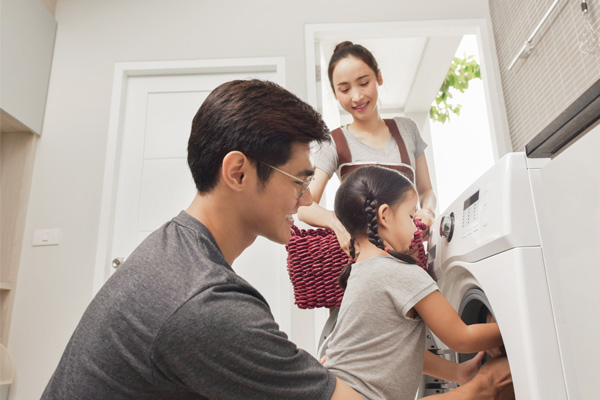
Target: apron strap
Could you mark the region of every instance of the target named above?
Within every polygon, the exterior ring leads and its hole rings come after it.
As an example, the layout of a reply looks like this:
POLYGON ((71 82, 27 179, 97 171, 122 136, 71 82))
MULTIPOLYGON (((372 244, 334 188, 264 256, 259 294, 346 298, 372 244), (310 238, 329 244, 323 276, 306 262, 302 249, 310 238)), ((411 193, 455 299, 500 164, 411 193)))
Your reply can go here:
POLYGON ((392 135, 396 141, 400 154, 402 163, 407 165, 411 165, 410 163, 410 159, 407 152, 406 146, 399 132, 397 125, 393 119, 385 119, 384 121, 388 127, 392 135))
POLYGON ((337 128, 331 132, 331 135, 334 140, 336 146, 338 158, 338 165, 346 164, 351 162, 351 155, 347 141, 345 137, 341 128, 337 128))
MULTIPOLYGON (((351 164, 352 160, 351 155, 347 141, 341 128, 337 128, 330 133, 335 143, 338 157, 338 165, 343 166, 340 173, 342 179, 350 172, 364 165, 343 165, 346 164, 351 164)), ((411 165, 406 146, 399 132, 397 125, 393 119, 385 119, 384 121, 388 127, 392 136, 395 140, 400 154, 401 162, 407 166, 411 165)), ((408 167, 396 166, 389 166, 390 168, 395 169, 402 173, 409 178, 410 181, 414 183, 414 175, 412 170, 408 167)))

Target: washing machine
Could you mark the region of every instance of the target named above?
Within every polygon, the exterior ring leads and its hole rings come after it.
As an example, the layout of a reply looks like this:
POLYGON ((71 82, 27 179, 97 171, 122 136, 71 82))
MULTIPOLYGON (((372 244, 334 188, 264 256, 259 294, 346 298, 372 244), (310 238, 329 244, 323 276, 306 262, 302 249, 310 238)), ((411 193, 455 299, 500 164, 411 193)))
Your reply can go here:
MULTIPOLYGON (((512 374, 516 400, 529 400, 568 399, 563 365, 560 352, 556 326, 533 193, 539 169, 548 163, 550 159, 528 159, 524 153, 508 153, 467 189, 435 220, 428 246, 429 270, 443 294, 467 324, 485 322, 490 312, 498 322, 512 374)), ((438 339, 433 337, 438 352, 459 363, 474 355, 455 354, 438 339)))

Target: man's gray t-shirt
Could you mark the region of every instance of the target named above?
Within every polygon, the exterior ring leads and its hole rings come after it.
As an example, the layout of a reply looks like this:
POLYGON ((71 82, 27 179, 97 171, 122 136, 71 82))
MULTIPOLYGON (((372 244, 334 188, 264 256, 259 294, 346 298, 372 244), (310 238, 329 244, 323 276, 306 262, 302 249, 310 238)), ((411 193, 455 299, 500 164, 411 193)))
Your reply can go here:
POLYGON ((413 400, 419 385, 423 365, 425 346, 425 323, 419 318, 411 319, 406 315, 418 302, 437 289, 437 285, 429 275, 419 266, 408 264, 389 256, 378 256, 353 264, 351 272, 341 305, 337 322, 326 353, 327 359, 324 365, 340 378, 351 386, 367 399, 391 399, 413 400))
POLYGON ((106 283, 88 307, 67 346, 62 358, 41 399, 325 399, 329 399, 335 388, 335 376, 321 366, 318 360, 294 345, 278 327, 265 300, 256 289, 235 273, 224 258, 213 237, 205 226, 183 211, 144 241, 106 283))
MULTIPOLYGON (((347 142, 351 155, 352 163, 391 165, 401 165, 401 160, 400 153, 395 139, 391 135, 389 141, 384 149, 375 149, 358 140, 346 127, 342 127, 343 134, 347 142)), ((395 117, 394 121, 398 127, 399 132, 405 144, 410 161, 410 167, 414 172, 416 159, 423 153, 428 144, 423 140, 416 124, 412 119, 401 117, 395 117)), ((340 166, 335 141, 331 140, 330 142, 321 144, 313 155, 313 162, 316 167, 327 173, 330 177, 337 172, 340 166)))

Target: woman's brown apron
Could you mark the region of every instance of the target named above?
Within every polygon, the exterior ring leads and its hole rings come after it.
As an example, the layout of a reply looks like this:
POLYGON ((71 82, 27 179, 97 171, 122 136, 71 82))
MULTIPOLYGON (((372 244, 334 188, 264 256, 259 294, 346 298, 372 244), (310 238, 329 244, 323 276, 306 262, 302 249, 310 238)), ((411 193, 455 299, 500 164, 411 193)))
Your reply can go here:
POLYGON ((406 146, 399 132, 397 125, 392 119, 385 119, 384 121, 388 127, 392 136, 395 140, 400 153, 401 161, 401 165, 396 165, 376 163, 353 163, 351 155, 347 141, 341 128, 337 128, 331 132, 332 137, 336 145, 339 163, 339 173, 342 180, 349 173, 361 167, 368 165, 378 165, 393 169, 398 171, 408 178, 414 185, 415 181, 415 176, 414 171, 411 165, 406 146))

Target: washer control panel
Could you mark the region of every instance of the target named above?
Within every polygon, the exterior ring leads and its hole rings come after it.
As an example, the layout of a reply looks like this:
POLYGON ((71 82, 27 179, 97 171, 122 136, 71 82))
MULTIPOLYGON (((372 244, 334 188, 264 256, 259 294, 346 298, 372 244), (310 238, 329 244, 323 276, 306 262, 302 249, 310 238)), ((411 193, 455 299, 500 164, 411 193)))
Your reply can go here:
POLYGON ((463 239, 476 233, 485 226, 487 225, 487 184, 484 184, 463 201, 463 206, 461 224, 461 230, 463 239))
POLYGON ((476 192, 464 201, 463 209, 462 226, 464 228, 474 222, 478 219, 479 215, 478 210, 479 212, 478 204, 479 206, 479 197, 480 191, 478 190, 476 192))
POLYGON ((468 187, 435 221, 429 241, 429 249, 434 248, 434 256, 430 256, 429 265, 440 270, 457 258, 467 262, 473 262, 516 247, 540 246, 539 235, 531 188, 530 173, 527 167, 525 153, 508 153, 468 187))

